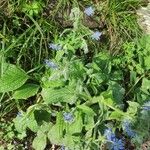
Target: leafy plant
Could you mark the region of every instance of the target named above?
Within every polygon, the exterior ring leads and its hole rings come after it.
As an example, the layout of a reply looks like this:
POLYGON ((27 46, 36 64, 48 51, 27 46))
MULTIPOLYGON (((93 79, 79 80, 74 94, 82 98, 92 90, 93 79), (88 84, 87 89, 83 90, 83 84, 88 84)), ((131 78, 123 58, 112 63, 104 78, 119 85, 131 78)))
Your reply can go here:
POLYGON ((16 2, 12 1, 14 7, 13 26, 9 22, 9 18, 5 19, 0 27, 1 48, 0 57, 0 101, 1 115, 5 120, 10 119, 8 124, 3 120, 1 136, 3 142, 7 143, 7 149, 19 149, 22 145, 27 145, 27 149, 30 149, 29 145, 36 150, 43 150, 47 148, 60 149, 84 149, 92 150, 101 149, 136 149, 145 141, 149 139, 149 120, 150 76, 149 72, 150 68, 150 64, 149 60, 150 56, 150 36, 146 35, 139 37, 141 34, 136 22, 135 16, 130 12, 141 3, 135 0, 129 1, 106 1, 93 3, 90 1, 82 2, 72 1, 59 1, 55 3, 48 1, 24 1, 20 0, 16 2), (100 23, 97 28, 89 27, 85 22, 100 23), (19 145, 13 144, 18 140, 19 145), (69 25, 65 26, 67 20, 69 25), (54 6, 55 10, 50 7, 54 6), (21 12, 19 16, 18 12, 21 12))

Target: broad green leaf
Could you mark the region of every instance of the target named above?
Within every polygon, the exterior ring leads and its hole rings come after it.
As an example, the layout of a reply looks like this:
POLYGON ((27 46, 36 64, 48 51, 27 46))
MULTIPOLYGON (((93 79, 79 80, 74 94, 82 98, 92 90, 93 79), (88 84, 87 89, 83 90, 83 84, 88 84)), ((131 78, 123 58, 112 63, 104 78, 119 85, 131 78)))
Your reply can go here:
POLYGON ((54 73, 49 77, 44 76, 42 79, 43 84, 45 88, 53 88, 60 87, 64 86, 64 81, 62 80, 61 79, 60 75, 57 75, 60 73, 55 72, 57 73, 54 73))
POLYGON ((62 145, 63 135, 63 128, 64 130, 63 123, 64 123, 62 119, 62 114, 60 113, 57 114, 56 124, 49 130, 48 134, 48 138, 52 144, 55 144, 62 145))
POLYGON ((39 127, 34 117, 34 116, 31 115, 29 119, 27 121, 27 125, 30 130, 34 132, 37 132, 39 127))
POLYGON ((66 87, 65 88, 55 89, 50 88, 46 88, 42 90, 42 96, 45 102, 49 104, 54 103, 61 102, 74 103, 76 99, 76 97, 74 89, 73 89, 66 87))
POLYGON ((65 136, 63 140, 63 144, 68 148, 71 150, 81 150, 81 148, 82 146, 78 144, 81 143, 81 138, 76 136, 73 136, 69 134, 65 136))
POLYGON ((75 115, 76 116, 74 122, 68 125, 67 123, 67 128, 69 128, 69 134, 71 134, 72 135, 77 133, 80 134, 82 130, 83 126, 82 116, 80 112, 76 112, 75 115))
POLYGON ((62 137, 62 132, 63 132, 61 128, 58 127, 60 126, 54 125, 50 130, 48 133, 48 137, 50 141, 52 144, 56 144, 61 145, 62 143, 63 135, 62 137))
POLYGON ((35 150, 44 150, 46 146, 47 142, 47 138, 46 134, 42 133, 44 132, 39 131, 38 130, 37 135, 34 139, 32 145, 35 150))
POLYGON ((0 78, 0 92, 7 92, 15 90, 22 86, 26 81, 28 78, 27 74, 21 69, 16 66, 11 64, 5 64, 7 63, 3 64, 2 70, 2 74, 0 78))
POLYGON ((43 122, 43 124, 41 125, 39 130, 45 134, 49 134, 48 133, 51 129, 53 125, 51 122, 43 122))
POLYGON ((27 127, 34 132, 37 132, 43 123, 49 122, 50 120, 50 112, 45 104, 37 104, 30 106, 27 110, 26 116, 27 122, 27 127))
POLYGON ((35 84, 26 84, 24 85, 18 89, 14 92, 13 97, 15 99, 26 99, 30 97, 35 95, 35 93, 36 95, 39 89, 39 86, 35 84))
POLYGON ((30 115, 27 115, 27 123, 26 121, 27 125, 27 126, 31 131, 36 132, 38 131, 39 127, 39 126, 35 118, 34 113, 33 111, 30 115))
POLYGON ((94 116, 95 115, 95 111, 94 113, 93 109, 91 109, 91 108, 87 106, 82 104, 83 105, 79 105, 76 107, 82 111, 82 112, 88 114, 86 115, 90 115, 94 116))
POLYGON ((108 118, 108 120, 115 120, 113 119, 120 121, 122 118, 124 116, 116 111, 113 111, 108 118))
MULTIPOLYGON (((86 114, 84 118, 84 123, 86 132, 87 131, 92 130, 92 129, 94 126, 94 116, 93 116, 86 114)), ((91 136, 92 132, 88 132, 88 134, 86 135, 91 136)))
POLYGON ((13 121, 14 121, 15 129, 20 133, 24 133, 22 132, 26 131, 27 125, 27 121, 26 117, 22 114, 21 116, 17 116, 13 121))
POLYGON ((36 121, 38 125, 42 125, 45 121, 46 122, 48 123, 50 120, 51 114, 45 110, 35 110, 34 112, 34 116, 36 121))
POLYGON ((109 88, 107 89, 112 90, 113 98, 117 104, 120 103, 122 103, 123 97, 125 93, 125 89, 120 85, 116 82, 111 81, 109 84, 109 88))

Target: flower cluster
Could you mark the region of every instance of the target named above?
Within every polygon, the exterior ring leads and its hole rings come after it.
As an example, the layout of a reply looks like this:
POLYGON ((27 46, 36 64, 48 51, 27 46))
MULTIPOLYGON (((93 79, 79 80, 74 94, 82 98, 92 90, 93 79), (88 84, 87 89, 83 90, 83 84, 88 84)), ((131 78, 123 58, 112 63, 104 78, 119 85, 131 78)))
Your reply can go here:
POLYGON ((104 135, 109 143, 106 143, 109 145, 107 145, 110 150, 125 150, 124 144, 122 140, 123 139, 119 139, 117 138, 112 130, 113 129, 108 128, 107 130, 106 128, 104 135))
POLYGON ((134 132, 131 128, 131 122, 129 120, 125 120, 125 122, 124 120, 122 126, 124 131, 128 136, 132 138, 136 136, 135 130, 134 132))
POLYGON ((74 118, 72 113, 65 112, 64 114, 63 112, 63 117, 65 122, 69 123, 73 122, 74 118))
POLYGON ((46 66, 51 68, 54 69, 58 69, 58 67, 55 63, 51 61, 46 59, 45 62, 46 66))
POLYGON ((50 43, 49 45, 49 49, 50 48, 53 50, 57 51, 62 49, 62 46, 59 44, 50 43))

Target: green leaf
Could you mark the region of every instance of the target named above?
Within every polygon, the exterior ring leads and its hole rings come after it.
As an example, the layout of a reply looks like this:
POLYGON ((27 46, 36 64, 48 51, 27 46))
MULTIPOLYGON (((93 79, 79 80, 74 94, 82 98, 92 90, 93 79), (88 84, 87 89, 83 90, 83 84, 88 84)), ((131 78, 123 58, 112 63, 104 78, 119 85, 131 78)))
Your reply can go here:
POLYGON ((144 58, 144 61, 146 69, 149 70, 150 68, 150 56, 148 56, 144 58))
POLYGON ((81 145, 77 144, 80 143, 81 143, 80 138, 80 137, 69 135, 71 134, 69 134, 65 136, 63 140, 63 144, 64 142, 63 146, 64 145, 68 148, 72 150, 81 150, 81 145))
POLYGON ((63 124, 62 115, 63 114, 59 113, 57 115, 56 123, 51 129, 48 133, 48 137, 50 141, 52 144, 56 144, 61 145, 62 144, 63 134, 63 124))
POLYGON ((139 104, 136 102, 127 101, 129 105, 129 106, 126 113, 131 116, 135 116, 138 110, 139 104))
POLYGON ((135 71, 131 70, 130 73, 130 81, 131 85, 134 85, 136 83, 137 79, 137 73, 135 71))
POLYGON ((111 72, 110 79, 114 81, 115 79, 115 81, 118 80, 116 81, 121 80, 123 80, 123 72, 119 70, 116 71, 115 70, 112 74, 111 72))
POLYGON ((35 119, 38 124, 38 125, 42 125, 44 122, 48 122, 47 123, 51 120, 50 119, 51 114, 45 110, 44 110, 40 109, 42 110, 36 110, 34 111, 34 115, 35 119))
POLYGON ((101 96, 100 97, 100 102, 106 106, 110 108, 114 111, 115 111, 121 115, 123 115, 124 117, 125 114, 122 110, 118 109, 116 104, 112 99, 112 98, 107 97, 112 95, 111 94, 110 92, 103 92, 101 96))
POLYGON ((120 121, 122 118, 124 116, 116 111, 113 111, 108 118, 108 120, 115 120, 113 119, 120 121))
POLYGON ((76 95, 75 94, 74 89, 73 89, 66 87, 64 88, 57 89, 47 88, 42 90, 42 94, 41 92, 43 98, 45 102, 49 104, 54 103, 61 102, 74 103, 76 99, 76 95))
POLYGON ((92 116, 96 115, 95 114, 95 112, 93 111, 94 110, 89 107, 85 105, 79 105, 76 107, 82 111, 82 112, 92 116))
POLYGON ((150 80, 146 79, 148 78, 143 78, 142 83, 141 89, 144 93, 149 94, 149 91, 147 90, 150 90, 150 80))
POLYGON ((94 128, 94 116, 93 116, 86 114, 84 118, 84 120, 85 130, 89 131, 88 134, 86 135, 91 136, 92 132, 90 132, 90 129, 92 131, 93 126, 94 128))
POLYGON ((27 115, 27 123, 26 121, 27 125, 27 126, 31 131, 36 132, 37 132, 40 126, 38 124, 35 118, 34 113, 33 111, 30 115, 27 115))
POLYGON ((20 133, 24 133, 22 132, 26 131, 27 126, 27 122, 26 117, 22 114, 21 116, 17 116, 13 121, 14 121, 15 129, 20 133))
POLYGON ((46 146, 47 142, 47 139, 46 134, 42 133, 44 132, 39 131, 38 130, 37 135, 34 139, 32 145, 35 150, 44 150, 46 146))
POLYGON ((82 128, 83 128, 83 124, 81 112, 76 112, 75 114, 76 116, 74 122, 68 125, 67 123, 68 126, 66 127, 69 128, 69 133, 67 133, 72 135, 77 133, 81 134, 82 128))
POLYGON ((107 89, 112 90, 113 98, 114 99, 116 103, 122 103, 123 97, 125 93, 125 89, 120 85, 116 82, 111 81, 109 84, 109 88, 107 89))
POLYGON ((58 62, 61 60, 64 54, 64 51, 62 50, 56 52, 55 60, 58 62))
POLYGON ((26 99, 30 97, 35 95, 35 93, 36 95, 39 89, 39 86, 35 84, 26 84, 24 85, 18 89, 14 92, 13 97, 15 99, 26 99))
POLYGON ((26 81, 28 78, 27 74, 21 69, 16 66, 11 64, 5 64, 7 63, 3 64, 1 77, 0 78, 0 92, 7 92, 15 90, 22 86, 26 81))

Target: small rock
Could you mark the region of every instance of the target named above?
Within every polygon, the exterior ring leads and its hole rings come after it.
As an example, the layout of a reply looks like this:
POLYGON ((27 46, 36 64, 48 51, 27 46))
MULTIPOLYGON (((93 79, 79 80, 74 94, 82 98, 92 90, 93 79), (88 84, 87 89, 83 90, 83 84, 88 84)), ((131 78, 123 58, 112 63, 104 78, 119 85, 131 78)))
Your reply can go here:
POLYGON ((150 0, 147 6, 148 7, 141 7, 141 8, 137 10, 137 15, 139 16, 138 23, 143 30, 146 34, 150 34, 150 0))

